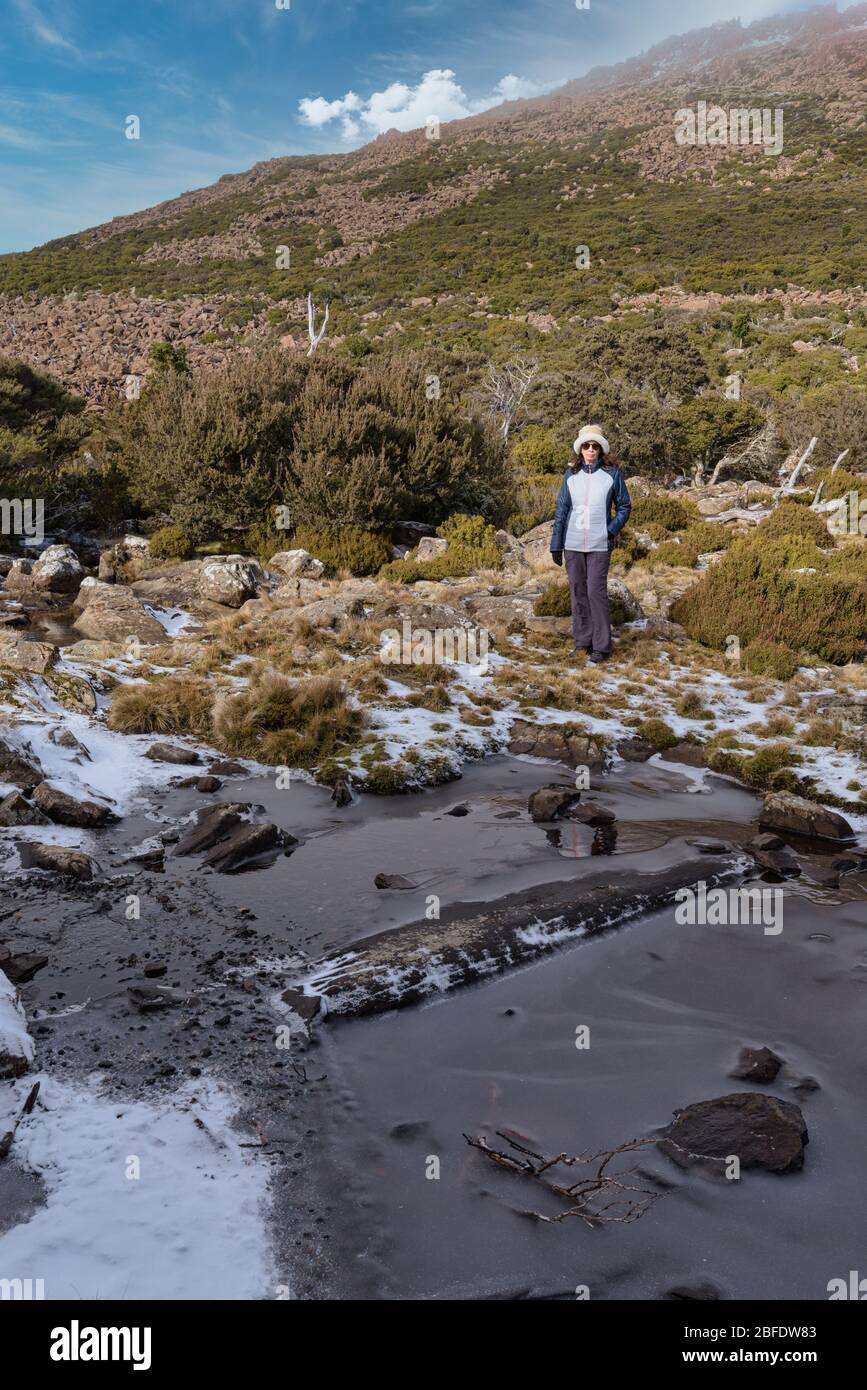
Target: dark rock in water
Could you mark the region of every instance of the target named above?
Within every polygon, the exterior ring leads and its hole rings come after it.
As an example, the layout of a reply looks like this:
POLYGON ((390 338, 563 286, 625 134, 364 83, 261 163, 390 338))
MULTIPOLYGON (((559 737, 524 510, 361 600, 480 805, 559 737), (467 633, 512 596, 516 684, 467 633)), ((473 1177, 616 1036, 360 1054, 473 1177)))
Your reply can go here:
POLYGON ((234 760, 217 760, 208 765, 208 773, 212 775, 228 776, 237 775, 245 775, 248 771, 242 764, 234 760))
POLYGON ((758 819, 761 827, 812 838, 842 841, 854 839, 854 831, 849 823, 843 816, 816 803, 788 792, 767 792, 758 819))
POLYGON ((556 724, 547 726, 537 725, 525 720, 515 720, 510 727, 509 751, 514 754, 521 754, 541 757, 568 764, 573 767, 585 766, 591 770, 600 770, 606 765, 605 753, 590 735, 565 731, 556 724))
POLYGON ((0 781, 11 783, 24 788, 33 788, 44 779, 44 774, 36 757, 29 748, 26 756, 0 738, 0 781))
POLYGON ((785 846, 778 850, 753 850, 753 856, 758 866, 779 878, 798 877, 801 873, 801 868, 797 858, 790 848, 785 846))
POLYGON ((521 813, 516 810, 511 810, 509 811, 502 812, 494 814, 496 819, 511 819, 519 817, 521 813))
POLYGON ((773 851, 785 848, 785 843, 781 837, 770 832, 763 832, 753 837, 748 843, 747 848, 753 851, 773 851))
POLYGON ((0 802, 0 826, 7 827, 26 825, 46 825, 50 823, 49 818, 36 807, 29 802, 17 791, 11 791, 0 802))
POLYGON ((756 1048, 743 1047, 740 1052, 737 1064, 730 1074, 733 1078, 761 1083, 770 1083, 774 1081, 784 1061, 767 1047, 756 1048))
POLYGON ((680 1301, 710 1301, 719 1300, 722 1296, 720 1289, 709 1280, 698 1279, 691 1283, 674 1286, 667 1290, 663 1296, 665 1300, 680 1301))
POLYGON ((572 786, 561 784, 547 784, 531 794, 528 803, 528 808, 531 818, 536 822, 549 822, 568 813, 580 800, 580 793, 572 786))
POLYGON ((267 856, 273 857, 282 849, 297 844, 297 840, 271 823, 238 826, 226 839, 221 839, 206 855, 205 864, 221 873, 235 872, 262 860, 267 856))
POLYGON ((706 763, 705 750, 701 745, 687 742, 683 742, 666 749, 662 754, 663 761, 678 763, 694 767, 704 767, 706 763))
POLYGON ((688 838, 687 843, 701 854, 714 855, 731 852, 731 846, 719 840, 692 838, 688 838))
POLYGON ((568 813, 568 818, 592 826, 598 826, 609 825, 616 820, 615 814, 597 803, 587 802, 573 806, 568 813))
POLYGON ((220 790, 223 784, 220 778, 212 775, 206 775, 197 779, 194 784, 197 790, 202 793, 214 793, 220 790))
POLYGON ((681 1167, 685 1168, 710 1160, 723 1164, 732 1156, 738 1156, 741 1170, 759 1167, 775 1173, 799 1171, 804 1164, 804 1147, 808 1140, 806 1124, 800 1108, 791 1102, 754 1092, 730 1094, 691 1105, 675 1113, 675 1117, 658 1141, 659 1148, 681 1167))
POLYGON ((129 987, 127 993, 129 1001, 140 1012, 148 1012, 184 1003, 199 1003, 198 997, 167 986, 159 986, 142 985, 129 987))
POLYGON ((620 757, 629 762, 646 762, 656 750, 652 744, 640 738, 636 737, 620 740, 616 746, 616 750, 620 757))
POLYGON ((50 740, 58 746, 74 749, 85 761, 92 761, 89 751, 69 729, 53 729, 49 734, 50 740))
POLYGON ((107 806, 87 800, 80 801, 44 780, 35 788, 34 799, 39 809, 55 823, 84 828, 98 828, 118 819, 117 815, 107 806))
POLYGON ((182 765, 197 764, 201 762, 201 758, 198 752, 164 742, 157 742, 148 748, 144 756, 151 760, 156 761, 182 765))
POLYGON ((212 808, 206 808, 198 812, 196 825, 181 836, 178 841, 175 853, 183 856, 204 852, 228 837, 241 822, 242 816, 251 809, 249 803, 228 803, 212 808))
POLYGON ((800 1096, 805 1097, 814 1093, 821 1089, 820 1084, 815 1078, 807 1076, 798 1080, 793 1084, 791 1089, 800 1096))
POLYGON ((153 872, 165 872, 165 851, 163 847, 155 847, 126 855, 121 862, 129 864, 139 864, 144 868, 153 872))
POLYGON ((281 994, 282 1000, 306 1023, 313 1021, 320 1013, 322 1001, 318 995, 306 995, 301 990, 293 989, 288 989, 281 994))
POLYGON ((0 948, 0 968, 15 986, 31 981, 37 972, 48 964, 48 957, 42 954, 34 953, 21 953, 13 956, 8 950, 0 948))
POLYGON ((91 880, 97 867, 92 859, 82 852, 58 845, 50 845, 32 841, 22 841, 17 844, 22 868, 28 869, 35 868, 53 871, 84 881, 91 880))
POLYGON ((340 808, 352 803, 352 793, 347 780, 343 778, 339 778, 333 787, 330 799, 340 808))
POLYGON ((464 802, 457 805, 447 810, 444 814, 455 817, 463 817, 470 814, 470 806, 464 802))
POLYGON ((159 978, 165 975, 168 967, 164 964, 159 962, 145 964, 143 971, 144 975, 148 978, 159 978))
POLYGON ((416 888, 416 884, 407 878, 399 874, 378 873, 374 880, 375 885, 377 889, 395 889, 404 890, 416 888))
POLYGON ((848 872, 855 871, 867 866, 867 861, 850 856, 838 856, 831 860, 831 868, 839 872, 848 872))
POLYGON ((834 889, 839 887, 839 873, 829 865, 821 864, 812 864, 807 867, 807 873, 811 882, 823 888, 834 889))

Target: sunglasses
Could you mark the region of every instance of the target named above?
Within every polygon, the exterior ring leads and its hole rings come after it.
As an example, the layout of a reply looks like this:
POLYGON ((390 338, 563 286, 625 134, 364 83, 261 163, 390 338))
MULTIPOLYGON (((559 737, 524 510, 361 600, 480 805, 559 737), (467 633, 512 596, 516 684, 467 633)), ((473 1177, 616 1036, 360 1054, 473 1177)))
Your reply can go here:
POLYGON ((601 446, 595 442, 586 442, 582 444, 582 450, 591 449, 598 452, 600 450, 601 446))

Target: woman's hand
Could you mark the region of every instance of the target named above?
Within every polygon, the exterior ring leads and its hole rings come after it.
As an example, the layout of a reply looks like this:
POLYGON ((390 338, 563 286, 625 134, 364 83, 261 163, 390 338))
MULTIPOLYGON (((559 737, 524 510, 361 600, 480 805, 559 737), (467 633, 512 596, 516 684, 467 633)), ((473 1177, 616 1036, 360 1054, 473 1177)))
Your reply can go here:
POLYGON ((562 566, 563 562, 563 550, 559 551, 552 551, 551 554, 553 562, 558 566, 562 566))

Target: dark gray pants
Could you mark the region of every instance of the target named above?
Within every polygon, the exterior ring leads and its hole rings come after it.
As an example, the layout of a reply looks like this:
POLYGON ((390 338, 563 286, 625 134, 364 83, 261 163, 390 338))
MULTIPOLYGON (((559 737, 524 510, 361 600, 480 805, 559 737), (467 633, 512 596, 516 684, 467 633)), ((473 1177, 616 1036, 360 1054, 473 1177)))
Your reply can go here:
POLYGON ((564 558, 571 599, 573 636, 576 649, 592 646, 593 651, 609 653, 611 644, 610 609, 607 590, 607 578, 610 560, 610 552, 579 552, 566 550, 564 558))

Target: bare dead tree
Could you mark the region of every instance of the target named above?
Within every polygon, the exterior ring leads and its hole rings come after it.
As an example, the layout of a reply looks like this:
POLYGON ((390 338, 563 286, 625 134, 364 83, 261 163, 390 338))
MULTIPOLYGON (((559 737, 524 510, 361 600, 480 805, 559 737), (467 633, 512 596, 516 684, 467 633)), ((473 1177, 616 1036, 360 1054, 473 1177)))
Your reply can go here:
POLYGON ((722 472, 744 464, 746 460, 750 459, 750 466, 753 471, 765 472, 770 468, 776 434, 773 421, 768 420, 759 432, 747 442, 746 446, 736 454, 726 453, 716 464, 707 486, 713 486, 719 479, 722 472))
POLYGON ((849 452, 849 447, 840 453, 831 468, 831 475, 833 475, 843 460, 849 452))
POLYGON ((330 305, 326 302, 324 319, 319 329, 315 328, 315 310, 312 297, 312 293, 308 293, 307 299, 308 319, 308 336, 311 343, 306 356, 312 356, 315 352, 326 331, 330 312, 330 305))
POLYGON ((524 398, 539 370, 538 359, 530 357, 513 358, 502 366, 491 362, 480 390, 489 414, 498 422, 498 427, 504 442, 508 439, 509 432, 524 398))
POLYGON ((555 1223, 571 1216, 578 1217, 590 1226, 608 1222, 628 1223, 639 1218, 662 1194, 659 1190, 625 1181, 639 1176, 638 1168, 630 1168, 613 1173, 607 1172, 608 1166, 617 1155, 644 1148, 655 1143, 654 1139, 633 1139, 613 1149, 593 1154, 571 1156, 561 1153, 547 1159, 526 1147, 507 1134, 496 1131, 520 1157, 491 1148, 484 1137, 463 1136, 469 1145, 479 1150, 500 1167, 538 1183, 568 1204, 557 1215, 547 1216, 534 1210, 526 1213, 545 1223, 555 1223), (595 1172, 569 1183, 551 1181, 552 1170, 559 1165, 569 1168, 579 1165, 595 1168, 595 1172))
POLYGON ((782 485, 778 492, 778 500, 787 494, 793 491, 799 475, 814 451, 818 442, 818 437, 813 436, 786 482, 782 485))

